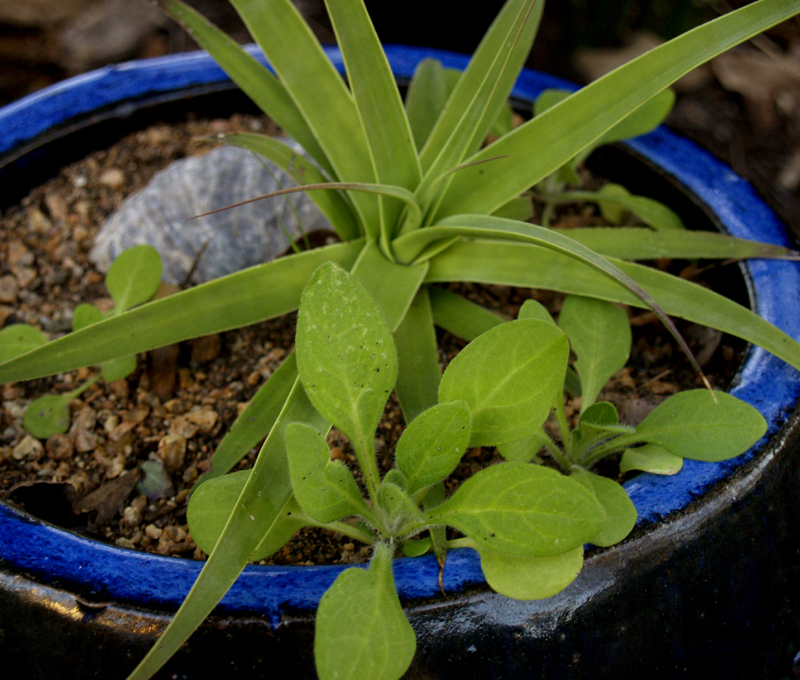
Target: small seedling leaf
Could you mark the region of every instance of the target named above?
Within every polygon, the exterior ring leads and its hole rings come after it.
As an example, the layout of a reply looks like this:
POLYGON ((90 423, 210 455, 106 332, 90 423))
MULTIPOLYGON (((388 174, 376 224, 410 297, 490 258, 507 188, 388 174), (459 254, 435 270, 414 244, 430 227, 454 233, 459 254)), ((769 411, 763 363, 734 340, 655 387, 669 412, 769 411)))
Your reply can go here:
POLYGON ((663 204, 647 197, 631 195, 623 186, 615 184, 607 184, 600 191, 598 195, 607 199, 598 201, 601 213, 605 218, 614 224, 619 224, 626 210, 632 213, 652 229, 659 230, 684 230, 685 226, 676 213, 663 204))
POLYGON ((112 382, 122 379, 126 377, 135 371, 137 364, 137 360, 136 355, 130 355, 121 357, 104 362, 101 366, 101 377, 108 382, 112 382))
POLYGON ((149 300, 154 296, 161 282, 162 266, 160 257, 156 249, 148 245, 137 245, 123 251, 113 262, 106 277, 106 286, 115 304, 115 315, 149 300))
POLYGON ((631 334, 629 321, 625 311, 615 304, 600 300, 578 296, 569 296, 565 299, 559 318, 559 325, 569 338, 571 346, 577 357, 574 367, 580 379, 582 390, 582 411, 594 403, 597 396, 610 377, 624 366, 629 356, 631 344, 631 334))
POLYGON ((23 419, 23 427, 30 434, 39 439, 45 439, 54 434, 63 434, 68 431, 70 424, 70 414, 69 405, 72 395, 45 395, 33 401, 26 410, 23 419))
POLYGON ((592 491, 606 512, 607 520, 605 527, 590 540, 595 545, 605 547, 613 545, 624 539, 634 527, 637 517, 637 510, 624 488, 615 481, 595 474, 585 470, 578 469, 572 473, 571 477, 592 491))
POLYGON ((298 373, 310 400, 321 414, 354 442, 371 440, 396 379, 397 362, 394 344, 382 313, 364 286, 354 277, 333 263, 325 263, 314 272, 302 296, 296 336, 298 373))
POLYGON ((72 323, 73 331, 77 331, 94 324, 102 320, 103 316, 102 312, 95 306, 87 303, 82 303, 74 309, 72 323))
POLYGON ((403 554, 408 557, 417 557, 427 553, 432 549, 432 542, 430 538, 424 538, 422 539, 405 541, 402 545, 403 554))
POLYGON ((350 471, 341 461, 331 459, 329 447, 324 437, 313 427, 304 423, 289 423, 286 428, 286 445, 293 490, 300 505, 310 518, 323 523, 331 522, 350 515, 361 514, 366 510, 362 496, 350 471))
POLYGON ((583 565, 583 546, 561 554, 548 557, 526 557, 510 556, 481 547, 480 552, 482 570, 489 586, 498 593, 517 600, 535 600, 549 598, 565 589, 577 576, 583 565))
POLYGON ((419 415, 406 429, 398 442, 396 452, 396 466, 406 474, 408 494, 413 494, 447 477, 457 466, 470 440, 470 412, 465 402, 459 401, 438 404, 419 415))
POLYGON ((553 397, 563 382, 569 348, 566 338, 555 325, 540 320, 524 319, 499 325, 478 337, 456 356, 443 375, 439 390, 439 402, 465 400, 472 415, 472 430, 470 446, 496 445, 522 439, 534 433, 542 424, 551 410, 553 397))
POLYGON ((553 556, 569 551, 592 539, 606 524, 605 512, 593 493, 577 482, 551 469, 535 465, 514 463, 501 463, 480 471, 465 481, 454 495, 443 504, 427 513, 431 522, 446 524, 457 528, 477 543, 494 551, 522 557, 553 556))
POLYGON ((673 475, 680 471, 684 461, 682 457, 672 453, 657 444, 646 444, 640 447, 625 450, 619 464, 620 473, 624 473, 634 470, 638 470, 660 475, 673 475))
POLYGON ((29 351, 45 345, 48 341, 42 331, 35 327, 22 324, 13 324, 1 330, 0 331, 0 363, 3 363, 29 351))
POLYGON ((755 408, 731 395, 723 392, 711 393, 700 388, 675 394, 654 409, 637 428, 634 436, 636 440, 659 445, 671 452, 686 458, 709 462, 715 462, 728 459, 744 453, 766 433, 767 424, 764 418, 755 408))
POLYGON ((408 668, 416 650, 415 634, 406 617, 396 593, 391 567, 391 547, 379 544, 369 569, 351 568, 341 573, 321 599, 317 613, 314 652, 317 670, 320 680, 398 680, 408 668))

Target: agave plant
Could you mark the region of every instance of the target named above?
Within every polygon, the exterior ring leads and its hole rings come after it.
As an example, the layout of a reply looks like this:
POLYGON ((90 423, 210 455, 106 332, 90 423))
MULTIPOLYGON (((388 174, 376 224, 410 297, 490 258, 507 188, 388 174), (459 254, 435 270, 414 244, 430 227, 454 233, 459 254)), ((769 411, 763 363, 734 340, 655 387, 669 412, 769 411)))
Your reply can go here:
MULTIPOLYGON (((761 0, 682 35, 571 95, 484 147, 485 138, 506 102, 535 35, 544 4, 542 0, 508 0, 448 97, 431 107, 403 101, 362 0, 325 0, 346 68, 345 83, 290 0, 231 0, 274 70, 269 70, 180 0, 161 0, 163 5, 267 115, 305 148, 307 159, 274 138, 252 134, 233 135, 225 141, 261 154, 290 174, 312 197, 338 234, 341 243, 294 254, 147 304, 16 356, 0 366, 0 382, 31 379, 102 362, 207 334, 233 329, 295 311, 314 270, 331 261, 357 276, 377 302, 395 339, 398 361, 396 391, 407 423, 436 403, 441 376, 434 328, 438 326, 470 340, 497 322, 486 310, 433 284, 466 281, 548 289, 653 309, 680 341, 668 315, 710 326, 753 342, 800 369, 800 344, 747 309, 703 287, 629 261, 669 257, 724 258, 793 256, 785 249, 704 233, 631 229, 592 236, 592 249, 561 232, 502 216, 521 193, 574 165, 593 146, 650 130, 663 116, 667 87, 693 68, 800 11, 800 0, 761 0)), ((284 510, 293 500, 283 428, 291 421, 320 420, 300 386, 295 358, 291 355, 263 386, 216 450, 205 484, 221 483, 224 476, 255 443, 267 436, 253 469, 237 486, 238 500, 198 581, 168 629, 132 677, 147 678, 163 664, 219 602, 259 546, 285 533, 284 510)), ((434 101, 441 76, 423 66, 418 81, 434 101)), ((444 557, 433 536, 438 558, 444 557)))

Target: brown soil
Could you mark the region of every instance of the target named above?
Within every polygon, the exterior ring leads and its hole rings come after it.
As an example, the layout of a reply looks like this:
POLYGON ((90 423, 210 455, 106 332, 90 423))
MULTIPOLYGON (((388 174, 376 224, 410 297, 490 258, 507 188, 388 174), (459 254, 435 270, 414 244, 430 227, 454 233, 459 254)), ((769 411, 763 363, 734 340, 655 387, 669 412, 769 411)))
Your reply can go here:
MULTIPOLYGON (((40 380, 3 386, 0 426, 0 497, 53 523, 123 547, 203 559, 186 527, 186 507, 193 482, 206 470, 215 447, 265 378, 274 370, 293 345, 294 315, 284 318, 204 338, 141 356, 138 370, 127 379, 109 384, 99 382, 71 403, 72 425, 69 432, 40 442, 24 432, 20 422, 25 408, 37 395, 67 392, 94 374, 94 368, 40 380), (150 499, 137 486, 142 462, 159 461, 166 469, 169 486, 150 499)), ((236 115, 229 120, 191 121, 172 127, 160 125, 129 135, 116 145, 69 166, 0 217, 0 327, 13 323, 34 324, 54 338, 69 331, 72 311, 80 302, 110 305, 102 278, 87 258, 98 227, 126 196, 144 186, 153 174, 177 158, 209 150, 209 144, 195 139, 222 132, 271 129, 263 119, 236 115)), ((649 312, 633 311, 634 345, 630 366, 620 371, 601 397, 616 403, 625 422, 638 423, 655 404, 678 389, 697 386, 697 376, 649 312)), ((348 539, 317 530, 305 530, 266 563, 286 564, 345 563, 364 559, 359 547, 348 539)), ((735 372, 743 344, 689 323, 680 327, 702 360, 713 384, 726 387, 735 372)), ((557 314, 562 297, 550 293, 497 287, 453 287, 488 307, 513 317, 526 298, 535 297, 557 314)), ((403 425, 393 400, 375 438, 383 469, 391 467, 393 446, 403 425)), ((465 477, 496 458, 494 450, 469 450, 454 478, 465 477)), ((579 225, 597 223, 593 209, 572 210, 561 215, 564 223, 579 225)), ((440 336, 443 366, 464 344, 444 332, 440 336)), ((335 433, 330 438, 335 456, 354 463, 347 441, 335 433)), ((661 261, 658 265, 694 277, 699 267, 661 261)), ((240 465, 252 465, 255 449, 240 465)), ((577 409, 573 399, 567 412, 577 409)))

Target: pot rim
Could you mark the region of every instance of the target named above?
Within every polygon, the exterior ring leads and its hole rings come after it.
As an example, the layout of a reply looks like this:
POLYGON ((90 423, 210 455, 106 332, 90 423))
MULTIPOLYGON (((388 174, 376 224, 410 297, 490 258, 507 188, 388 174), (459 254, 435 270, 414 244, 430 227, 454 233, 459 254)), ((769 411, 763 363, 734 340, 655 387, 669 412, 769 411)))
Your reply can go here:
MULTIPOLYGON (((83 538, 0 503, 0 563, 14 571, 26 572, 42 582, 75 588, 96 597, 161 609, 177 609, 205 563, 120 548, 83 538)), ((194 52, 106 67, 51 86, 0 109, 0 156, 21 155, 47 137, 50 129, 83 123, 102 110, 130 111, 143 101, 178 95, 188 89, 229 83, 228 78, 206 53, 194 52)), ((682 510, 755 457, 768 439, 777 433, 800 397, 800 373, 761 348, 753 347, 731 393, 758 408, 768 422, 768 435, 742 456, 716 464, 686 460, 682 472, 669 478, 643 473, 625 484, 639 514, 637 529, 651 529, 660 519, 682 510)), ((703 202, 726 231, 735 236, 791 246, 786 229, 745 180, 692 143, 662 128, 625 144, 636 154, 655 164, 703 202)), ((346 566, 306 567, 274 567, 249 565, 219 605, 223 611, 266 614, 275 625, 285 609, 315 609, 323 593, 346 566)), ((753 310, 800 341, 800 315, 784 315, 788 291, 800 292, 800 262, 751 260, 741 265, 749 286, 753 310)), ((433 556, 395 560, 394 574, 400 597, 406 600, 439 596, 439 568, 433 556)), ((446 67, 465 68, 469 57, 434 49, 390 45, 384 49, 397 79, 409 79, 423 57, 437 57, 446 67)), ((478 554, 468 548, 451 551, 443 576, 444 588, 449 594, 484 583, 478 554)), ((543 89, 553 87, 575 89, 574 84, 524 68, 511 96, 529 102, 543 89)), ((336 68, 343 70, 342 54, 335 48, 325 48, 336 68)), ((257 47, 247 46, 247 51, 266 64, 257 47)))

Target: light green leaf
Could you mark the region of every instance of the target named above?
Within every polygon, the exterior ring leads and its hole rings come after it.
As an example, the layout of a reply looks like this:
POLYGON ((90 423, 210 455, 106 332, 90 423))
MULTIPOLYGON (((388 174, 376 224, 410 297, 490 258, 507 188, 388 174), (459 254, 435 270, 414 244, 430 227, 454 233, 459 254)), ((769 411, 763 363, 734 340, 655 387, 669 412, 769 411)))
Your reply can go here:
POLYGON ((606 525, 605 512, 592 493, 580 484, 552 469, 530 464, 501 463, 481 470, 465 481, 454 495, 443 504, 426 513, 430 521, 455 527, 480 545, 500 553, 522 557, 553 556, 573 550, 591 539, 606 525))
POLYGON ((417 557, 425 554, 432 549, 432 542, 430 538, 425 538, 417 540, 409 540, 402 543, 403 554, 407 557, 417 557))
POLYGON ((39 439, 45 439, 54 434, 63 434, 69 430, 71 420, 69 404, 74 395, 71 393, 63 395, 45 395, 34 400, 27 408, 23 417, 23 428, 30 434, 39 439))
POLYGON ((467 341, 471 341, 482 334, 506 321, 498 315, 452 292, 436 287, 428 287, 428 291, 435 324, 440 327, 467 341))
POLYGON ((531 218, 533 214, 533 202, 531 197, 516 197, 507 202, 492 213, 493 216, 516 220, 525 221, 531 218))
POLYGON ((108 382, 113 382, 124 378, 133 373, 136 369, 137 363, 137 359, 136 355, 130 355, 113 359, 104 362, 101 366, 101 375, 104 380, 108 382))
MULTIPOLYGON (((219 539, 250 476, 250 470, 242 470, 210 480, 199 485, 190 498, 187 510, 187 519, 193 540, 201 550, 210 554, 219 539)), ((272 529, 250 557, 250 561, 257 561, 268 557, 276 552, 291 539, 293 535, 303 527, 313 523, 304 514, 296 502, 292 501, 284 506, 276 519, 272 529)))
POLYGON ((575 469, 570 476, 593 492, 607 514, 607 521, 605 527, 590 540, 595 545, 605 547, 613 545, 623 540, 631 531, 636 523, 637 515, 636 509, 624 488, 613 480, 595 474, 582 469, 575 469))
POLYGON ((579 575, 583 565, 583 547, 577 547, 561 554, 547 557, 526 557, 512 556, 492 551, 479 545, 482 570, 489 586, 498 593, 517 600, 534 600, 550 598, 563 590, 579 575))
POLYGON ((515 0, 506 3, 491 25, 471 59, 469 65, 460 78, 421 153, 422 166, 425 171, 431 166, 449 140, 456 134, 457 127, 466 114, 473 114, 476 110, 477 97, 481 86, 494 85, 494 91, 490 100, 485 106, 483 117, 475 129, 467 149, 470 153, 474 152, 483 141, 495 118, 500 107, 505 105, 517 76, 526 59, 538 27, 544 2, 536 2, 528 19, 508 58, 500 76, 495 78, 494 84, 486 77, 501 51, 507 48, 510 32, 521 8, 529 0, 515 0))
POLYGON ((427 287, 421 287, 394 334, 398 358, 398 374, 395 391, 407 424, 412 422, 420 413, 436 404, 438 400, 438 388, 441 378, 438 347, 427 287))
POLYGON ((533 299, 527 299, 520 308, 518 315, 518 319, 536 319, 550 323, 555 325, 555 322, 547 309, 540 303, 533 299))
POLYGON ((454 175, 435 218, 462 213, 490 213, 511 198, 539 182, 586 148, 599 140, 636 109, 694 68, 741 42, 798 13, 800 9, 793 0, 761 0, 711 21, 668 42, 606 75, 515 130, 467 160, 476 161, 500 155, 509 155, 493 162, 491 175, 479 166, 469 167, 454 175))
POLYGON ((439 391, 439 402, 465 400, 472 416, 471 446, 495 445, 522 439, 534 433, 543 423, 551 409, 553 396, 563 382, 569 350, 566 338, 561 331, 552 324, 536 320, 516 320, 497 326, 477 338, 458 354, 444 373, 439 391))
POLYGON ((74 309, 72 323, 73 331, 78 331, 86 327, 99 322, 104 319, 102 312, 93 305, 86 303, 81 303, 74 309))
POLYGON ((540 429, 530 436, 518 441, 505 443, 498 446, 498 451, 508 462, 526 463, 530 462, 537 458, 537 453, 551 440, 544 431, 540 429))
POLYGON ((286 445, 293 490, 296 498, 304 512, 314 520, 324 523, 332 522, 350 515, 363 515, 367 510, 361 494, 349 469, 340 461, 331 459, 330 449, 325 439, 316 429, 304 423, 290 423, 286 428, 286 445))
POLYGON ((114 313, 118 314, 151 299, 157 291, 161 281, 162 270, 161 259, 156 249, 148 245, 137 245, 124 250, 113 262, 106 276, 105 284, 115 304, 114 313))
MULTIPOLYGON (((333 179, 349 182, 374 183, 375 177, 366 137, 355 103, 343 80, 330 61, 316 38, 291 0, 231 0, 255 41, 261 48, 325 154, 334 172, 333 179)), ((365 225, 379 223, 378 201, 372 196, 355 193, 350 195, 365 225)))
POLYGON ((644 260, 664 258, 683 259, 708 258, 713 259, 777 258, 798 259, 798 252, 781 246, 736 238, 720 233, 671 229, 656 232, 649 228, 633 227, 592 227, 594 228, 552 229, 557 233, 561 233, 605 256, 634 260, 644 260))
POLYGON ((371 441, 396 377, 397 363, 394 345, 382 312, 361 282, 338 266, 326 262, 313 274, 302 297, 298 319, 296 340, 298 371, 309 398, 322 415, 346 435, 355 444, 371 441))
POLYGON ((0 363, 4 363, 30 351, 46 345, 48 341, 42 331, 35 327, 22 324, 12 324, 0 330, 0 363))
POLYGON ((577 450, 573 451, 573 455, 577 456, 587 448, 601 440, 624 434, 632 434, 636 428, 618 422, 618 413, 612 403, 606 402, 596 402, 589 407, 581 414, 576 431, 579 436, 580 446, 577 450))
MULTIPOLYGON (((638 306, 644 306, 636 297, 588 267, 561 254, 526 244, 511 244, 485 239, 458 242, 439 257, 432 259, 426 283, 466 281, 554 290, 638 306)), ((753 342, 800 369, 800 344, 785 333, 746 308, 717 293, 685 280, 644 266, 607 258, 648 291, 667 314, 712 327, 753 342)))
POLYGON ((0 367, 0 383, 34 378, 101 363, 115 357, 138 353, 184 340, 244 326, 297 310, 301 293, 313 271, 323 262, 332 261, 346 267, 351 266, 364 245, 360 240, 304 252, 250 268, 155 301, 63 337, 0 367))
MULTIPOLYGON (((390 67, 363 3, 350 0, 326 0, 326 5, 346 69, 350 87, 366 138, 378 182, 414 190, 421 180, 421 169, 408 120, 390 67)), ((401 203, 383 199, 382 217, 391 233, 403 207, 401 203)))
POLYGON ((723 392, 710 393, 699 388, 675 394, 654 409, 637 428, 635 434, 628 436, 632 440, 656 444, 677 455, 690 459, 713 462, 729 459, 745 452, 765 434, 767 427, 765 419, 755 408, 731 395, 723 392))
POLYGON ((574 367, 581 381, 582 402, 581 411, 585 410, 594 403, 600 391, 611 377, 626 364, 631 349, 631 333, 629 320, 626 312, 617 305, 600 300, 577 296, 568 296, 564 301, 559 318, 559 325, 569 339, 572 349, 577 356, 574 367))
POLYGON ((656 230, 684 230, 685 226, 677 214, 662 203, 646 197, 631 195, 624 186, 616 184, 607 184, 600 191, 598 195, 598 204, 603 217, 614 224, 620 224, 625 210, 634 214, 646 224, 656 230))
POLYGON ((446 478, 456 468, 470 440, 470 411, 465 402, 457 401, 439 404, 423 412, 406 428, 397 444, 396 453, 396 465, 406 475, 408 493, 413 494, 446 478))
POLYGON ((242 90, 289 135, 295 139, 327 172, 331 173, 332 169, 322 148, 286 89, 270 71, 243 50, 241 46, 209 22, 192 8, 176 0, 162 0, 161 5, 172 18, 183 25, 199 45, 208 51, 219 65, 242 90))
POLYGON ((639 470, 660 475, 673 475, 680 471, 683 465, 684 459, 655 444, 646 444, 636 448, 625 449, 619 464, 620 473, 624 473, 634 470, 639 470))
POLYGON ((406 525, 411 524, 415 527, 424 522, 424 518, 417 504, 412 500, 407 492, 398 483, 393 483, 388 475, 382 482, 378 491, 376 504, 380 515, 389 531, 394 535, 402 535, 409 533, 403 530, 406 525))
POLYGON ((417 66, 407 91, 405 102, 406 112, 417 149, 422 149, 432 130, 440 113, 444 107, 448 93, 446 85, 444 71, 439 60, 425 57, 417 66))
POLYGON ((343 571, 322 598, 317 612, 314 645, 314 655, 319 680, 398 680, 408 668, 416 650, 415 634, 406 617, 397 595, 391 569, 392 547, 379 543, 369 569, 352 568, 343 571))

